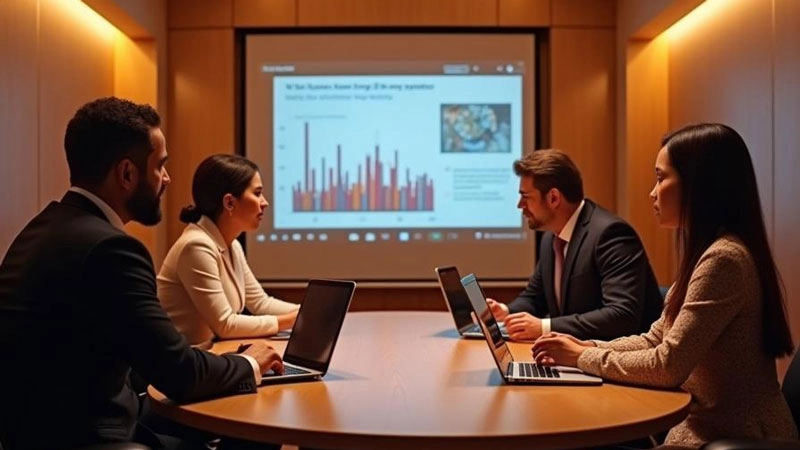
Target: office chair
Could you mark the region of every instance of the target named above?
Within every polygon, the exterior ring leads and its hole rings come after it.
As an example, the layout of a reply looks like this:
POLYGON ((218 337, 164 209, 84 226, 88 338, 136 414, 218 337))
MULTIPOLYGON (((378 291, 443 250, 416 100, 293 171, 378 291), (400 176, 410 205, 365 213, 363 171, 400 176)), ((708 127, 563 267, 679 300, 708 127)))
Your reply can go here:
MULTIPOLYGON (((710 442, 703 447, 703 450, 800 450, 800 441, 784 441, 768 439, 723 439, 710 442)), ((800 355, 800 350, 794 354, 794 355, 785 376, 782 387, 782 393, 790 409, 796 425, 800 428, 800 355)))

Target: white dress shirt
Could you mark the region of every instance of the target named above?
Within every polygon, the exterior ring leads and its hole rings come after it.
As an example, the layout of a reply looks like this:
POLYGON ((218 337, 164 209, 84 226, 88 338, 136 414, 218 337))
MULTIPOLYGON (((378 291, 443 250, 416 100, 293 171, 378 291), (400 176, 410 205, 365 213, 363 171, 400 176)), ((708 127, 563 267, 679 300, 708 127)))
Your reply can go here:
MULTIPOLYGON (((559 234, 557 236, 566 242, 564 249, 564 259, 566 262, 566 256, 571 238, 573 234, 577 220, 585 204, 585 200, 582 200, 577 209, 573 213, 559 234)), ((551 332, 551 318, 544 318, 541 323, 542 327, 542 335, 551 332)))

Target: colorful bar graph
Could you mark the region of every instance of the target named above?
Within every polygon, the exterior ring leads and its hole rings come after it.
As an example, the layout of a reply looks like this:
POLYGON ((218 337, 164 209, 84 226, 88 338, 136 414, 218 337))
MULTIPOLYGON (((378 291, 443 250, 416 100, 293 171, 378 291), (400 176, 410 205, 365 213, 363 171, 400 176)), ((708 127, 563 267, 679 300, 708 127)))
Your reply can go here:
POLYGON ((380 147, 375 145, 373 158, 368 152, 364 164, 358 164, 357 176, 351 177, 349 172, 342 169, 342 145, 336 145, 336 167, 326 167, 326 159, 321 157, 321 170, 310 167, 309 123, 305 122, 304 127, 304 180, 298 182, 293 187, 293 212, 315 212, 336 211, 340 212, 373 211, 434 211, 434 182, 425 173, 412 177, 410 169, 405 169, 405 182, 401 184, 399 173, 399 158, 398 151, 394 150, 394 161, 388 168, 388 180, 384 179, 385 164, 380 158, 380 147), (321 178, 321 183, 316 183, 317 172, 321 178))

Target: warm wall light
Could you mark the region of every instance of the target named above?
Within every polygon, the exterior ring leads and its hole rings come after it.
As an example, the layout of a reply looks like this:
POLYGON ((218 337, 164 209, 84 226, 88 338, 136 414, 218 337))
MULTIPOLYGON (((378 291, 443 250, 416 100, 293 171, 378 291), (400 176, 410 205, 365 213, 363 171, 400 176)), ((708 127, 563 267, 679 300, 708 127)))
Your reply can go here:
POLYGON ((681 39, 685 36, 692 33, 715 18, 719 18, 722 10, 732 4, 735 0, 706 0, 675 23, 664 32, 670 41, 674 42, 681 39))
POLYGON ((113 41, 117 36, 120 31, 86 4, 79 0, 47 0, 62 12, 62 17, 67 18, 78 23, 84 24, 91 32, 97 35, 98 39, 102 39, 108 41, 113 41))

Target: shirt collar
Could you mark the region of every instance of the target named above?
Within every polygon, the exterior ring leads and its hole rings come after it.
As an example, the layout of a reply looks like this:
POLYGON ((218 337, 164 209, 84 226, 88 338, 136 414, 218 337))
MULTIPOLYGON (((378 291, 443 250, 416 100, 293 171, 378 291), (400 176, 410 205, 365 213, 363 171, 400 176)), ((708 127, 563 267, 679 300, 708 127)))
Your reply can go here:
POLYGON ((570 218, 557 236, 568 243, 571 239, 579 216, 585 204, 585 200, 582 200, 577 209, 575 210, 570 218))
POLYGON ((100 198, 94 194, 82 188, 75 186, 71 186, 69 190, 85 197, 98 207, 104 214, 111 224, 116 228, 124 231, 124 224, 119 216, 113 208, 112 208, 100 198))

